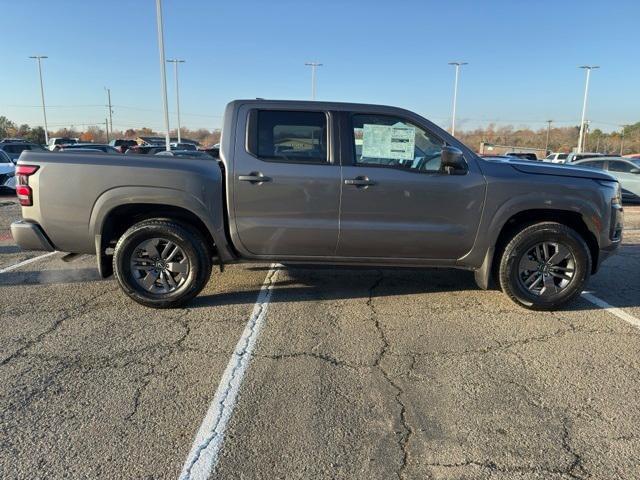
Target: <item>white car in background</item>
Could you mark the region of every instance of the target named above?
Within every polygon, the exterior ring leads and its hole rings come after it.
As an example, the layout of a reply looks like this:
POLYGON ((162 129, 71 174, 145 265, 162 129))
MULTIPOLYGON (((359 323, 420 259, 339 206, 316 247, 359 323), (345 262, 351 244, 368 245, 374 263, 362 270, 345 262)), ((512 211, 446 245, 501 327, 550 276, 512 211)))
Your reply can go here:
POLYGON ((543 159, 544 162, 557 163, 565 163, 566 160, 569 154, 565 153, 555 152, 557 153, 552 153, 543 159))
POLYGON ((10 158, 8 154, 1 150, 0 151, 0 188, 7 188, 15 190, 15 165, 11 158, 10 158))

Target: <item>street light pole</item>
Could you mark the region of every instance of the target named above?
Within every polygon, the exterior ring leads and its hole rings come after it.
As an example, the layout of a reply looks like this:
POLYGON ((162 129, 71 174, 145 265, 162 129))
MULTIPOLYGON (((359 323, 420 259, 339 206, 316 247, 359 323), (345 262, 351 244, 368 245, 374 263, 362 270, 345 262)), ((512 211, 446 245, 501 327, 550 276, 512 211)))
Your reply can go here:
POLYGON ((621 137, 620 152, 620 156, 624 155, 623 154, 624 142, 625 125, 621 126, 621 137))
POLYGON ((110 93, 110 88, 104 87, 107 93, 108 107, 109 119, 109 130, 107 131, 107 142, 108 140, 108 131, 110 130, 111 131, 111 135, 113 135, 112 111, 112 107, 110 93))
POLYGON ((546 122, 548 123, 546 139, 545 154, 548 154, 549 152, 549 148, 550 132, 551 124, 553 120, 547 120, 546 122))
POLYGON ((185 63, 185 60, 181 59, 168 59, 167 62, 174 64, 174 73, 176 93, 177 120, 177 133, 178 143, 181 143, 181 136, 180 109, 179 92, 178 69, 178 63, 185 63))
POLYGON ((29 56, 29 58, 37 60, 39 76, 41 93, 41 97, 43 113, 44 123, 45 139, 45 143, 48 144, 48 130, 46 112, 44 93, 42 73, 41 64, 41 59, 49 58, 47 56, 37 55, 35 56, 29 56))
POLYGON ((311 100, 315 100, 316 98, 316 68, 324 65, 322 63, 314 62, 308 62, 304 64, 311 67, 311 73, 312 71, 311 80, 311 100))
POLYGON ((579 67, 586 70, 586 79, 581 120, 580 127, 579 141, 578 142, 577 153, 582 153, 583 149, 583 139, 585 124, 585 120, 587 104, 588 92, 590 76, 591 70, 601 68, 598 66, 584 65, 579 67))
POLYGON ((164 112, 164 120, 166 133, 165 134, 165 150, 170 151, 169 117, 168 112, 168 106, 167 93, 165 59, 163 31, 162 10, 161 0, 156 0, 157 33, 158 38, 159 58, 160 62, 162 99, 164 112))
POLYGON ((469 64, 466 62, 450 62, 447 64, 455 66, 455 75, 454 88, 453 103, 452 114, 451 131, 451 135, 455 137, 455 122, 457 102, 457 95, 459 75, 459 71, 461 66, 469 64))

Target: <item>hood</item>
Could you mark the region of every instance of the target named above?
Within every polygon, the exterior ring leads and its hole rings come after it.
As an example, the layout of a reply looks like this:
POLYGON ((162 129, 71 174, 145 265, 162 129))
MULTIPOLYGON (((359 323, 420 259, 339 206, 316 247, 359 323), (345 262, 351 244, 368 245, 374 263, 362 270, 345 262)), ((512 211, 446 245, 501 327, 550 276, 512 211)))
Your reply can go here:
POLYGON ((508 160, 507 163, 520 172, 528 174, 549 175, 558 176, 580 178, 586 178, 598 180, 612 181, 617 182, 615 177, 603 171, 591 168, 574 166, 567 164, 557 164, 542 162, 515 160, 508 160))

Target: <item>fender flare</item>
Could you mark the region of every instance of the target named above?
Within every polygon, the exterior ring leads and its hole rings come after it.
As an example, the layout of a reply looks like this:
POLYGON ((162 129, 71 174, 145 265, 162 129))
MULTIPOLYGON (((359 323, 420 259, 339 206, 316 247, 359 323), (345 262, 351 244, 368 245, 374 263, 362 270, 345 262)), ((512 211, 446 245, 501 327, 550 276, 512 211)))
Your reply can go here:
POLYGON ((221 203, 223 199, 219 200, 219 212, 211 212, 202 200, 182 190, 166 187, 134 186, 120 186, 103 192, 94 203, 89 220, 89 234, 94 237, 99 270, 104 277, 111 274, 111 267, 105 259, 102 235, 105 222, 108 216, 115 208, 129 204, 148 204, 165 205, 181 208, 196 216, 205 226, 212 237, 222 261, 228 259, 228 246, 224 230, 224 217, 221 203))
POLYGON ((590 202, 582 198, 571 197, 571 203, 567 203, 567 197, 559 194, 547 194, 544 205, 540 205, 540 198, 538 193, 532 193, 522 196, 513 197, 499 207, 493 216, 486 230, 492 233, 491 237, 482 248, 481 264, 474 272, 475 281, 478 287, 485 290, 491 287, 491 276, 497 242, 500 235, 509 220, 519 214, 530 210, 569 213, 579 215, 589 231, 598 239, 599 235, 599 230, 597 223, 601 221, 598 208, 590 202))

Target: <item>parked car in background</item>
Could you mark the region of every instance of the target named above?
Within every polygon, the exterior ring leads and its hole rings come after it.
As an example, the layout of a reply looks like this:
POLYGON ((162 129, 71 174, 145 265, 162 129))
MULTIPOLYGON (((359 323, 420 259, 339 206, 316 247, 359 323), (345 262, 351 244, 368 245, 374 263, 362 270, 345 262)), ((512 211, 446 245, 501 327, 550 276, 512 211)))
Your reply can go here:
POLYGON ((101 276, 114 274, 123 291, 138 303, 157 308, 177 306, 196 296, 209 280, 213 266, 243 262, 363 265, 370 267, 449 267, 473 270, 479 288, 488 288, 492 276, 510 298, 523 307, 553 311, 581 294, 588 279, 622 242, 623 215, 619 182, 609 174, 591 169, 546 164, 513 158, 505 161, 481 158, 439 126, 408 110, 378 105, 298 101, 240 100, 229 103, 225 111, 221 160, 152 155, 121 157, 116 161, 103 154, 23 154, 18 163, 17 191, 24 218, 10 225, 14 240, 23 249, 95 254, 101 276), (81 188, 66 188, 71 177, 81 188))
POLYGON ((621 157, 598 157, 600 158, 582 160, 572 163, 577 166, 593 168, 606 171, 617 178, 621 185, 623 201, 635 203, 640 202, 640 159, 627 158, 621 157))
POLYGON ((569 154, 564 162, 555 162, 558 163, 572 163, 581 160, 589 158, 601 157, 606 155, 599 153, 593 152, 589 152, 577 153, 573 152, 569 154))
POLYGON ((63 137, 51 137, 48 142, 47 147, 50 151, 54 151, 59 149, 63 145, 67 145, 74 144, 79 142, 79 138, 63 137))
POLYGON ((199 151, 205 152, 212 157, 218 159, 220 155, 220 144, 216 144, 210 147, 204 147, 199 149, 199 151))
POLYGON ((95 150, 111 154, 122 154, 119 150, 107 144, 81 143, 74 143, 76 144, 65 145, 60 148, 59 151, 66 151, 79 149, 84 150, 95 150))
POLYGON ((125 153, 128 149, 137 144, 136 140, 128 139, 114 139, 109 142, 109 145, 113 147, 121 153, 125 153))
POLYGON ((625 158, 640 159, 640 154, 629 154, 624 156, 625 158))
POLYGON ((169 151, 163 150, 156 153, 154 155, 161 156, 186 157, 212 159, 211 155, 203 151, 191 150, 173 150, 169 151))
POLYGON ((507 152, 506 156, 519 158, 522 159, 527 160, 538 161, 537 155, 535 153, 527 152, 507 152))
POLYGON ((0 189, 7 188, 15 190, 15 165, 14 161, 10 158, 8 154, 1 150, 0 151, 0 189))
POLYGON ((197 150, 197 145, 196 145, 192 143, 184 143, 172 142, 169 147, 173 150, 189 150, 193 151, 197 150))
POLYGON ((160 151, 164 151, 166 146, 150 145, 134 145, 127 149, 125 153, 126 155, 137 154, 148 154, 152 155, 160 151))
POLYGON ((22 152, 26 150, 31 151, 46 151, 42 146, 22 140, 10 142, 9 141, 0 143, 0 150, 4 151, 12 160, 16 161, 22 152))
POLYGON ((569 155, 567 153, 563 153, 557 152, 556 153, 552 153, 543 159, 544 162, 557 163, 564 163, 569 155))

